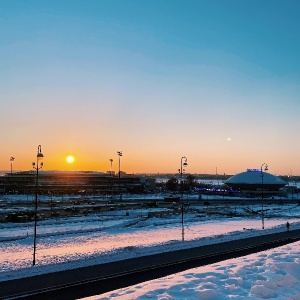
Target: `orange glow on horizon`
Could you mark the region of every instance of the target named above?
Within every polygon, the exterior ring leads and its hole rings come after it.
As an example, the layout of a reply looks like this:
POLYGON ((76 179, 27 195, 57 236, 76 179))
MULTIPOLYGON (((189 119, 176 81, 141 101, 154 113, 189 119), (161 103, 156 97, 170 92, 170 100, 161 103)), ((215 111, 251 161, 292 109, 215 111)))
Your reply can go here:
MULTIPOLYGON (((186 156, 188 165, 186 169, 186 173, 195 174, 212 174, 220 176, 225 174, 232 175, 246 171, 247 168, 259 168, 264 161, 269 165, 269 173, 277 175, 284 175, 289 173, 294 175, 298 175, 298 170, 285 164, 284 159, 278 160, 277 152, 273 153, 268 153, 268 157, 260 157, 260 154, 252 151, 252 156, 247 156, 245 151, 241 152, 232 147, 234 139, 229 142, 225 140, 225 146, 217 145, 213 148, 209 147, 200 150, 197 148, 174 150, 174 154, 169 150, 151 148, 152 153, 140 151, 135 148, 124 148, 120 166, 121 171, 131 174, 143 173, 162 174, 164 173, 177 174, 180 167, 180 160, 182 156, 186 156)), ((118 172, 118 158, 116 149, 120 149, 122 147, 113 147, 106 149, 101 149, 94 147, 86 147, 82 148, 79 144, 56 147, 43 143, 43 170, 90 171, 105 172, 118 172), (110 159, 113 159, 112 166, 110 159), (63 148, 71 148, 66 150, 63 148)), ((36 158, 36 149, 28 149, 15 150, 14 153, 15 160, 13 166, 13 171, 32 170, 32 163, 36 158)), ((2 155, 8 158, 3 164, 2 170, 10 170, 11 164, 10 158, 12 154, 8 151, 2 155)))

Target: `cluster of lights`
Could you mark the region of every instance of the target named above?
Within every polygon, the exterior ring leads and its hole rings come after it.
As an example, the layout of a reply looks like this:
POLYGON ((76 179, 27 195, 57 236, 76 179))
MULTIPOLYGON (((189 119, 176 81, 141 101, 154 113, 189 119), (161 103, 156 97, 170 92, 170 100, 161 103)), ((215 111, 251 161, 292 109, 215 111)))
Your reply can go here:
POLYGON ((261 170, 259 169, 247 169, 247 172, 261 172, 261 170))
POLYGON ((231 190, 233 189, 228 190, 226 189, 210 188, 195 188, 195 191, 209 192, 224 193, 222 192, 231 193, 238 193, 241 191, 235 190, 231 190))

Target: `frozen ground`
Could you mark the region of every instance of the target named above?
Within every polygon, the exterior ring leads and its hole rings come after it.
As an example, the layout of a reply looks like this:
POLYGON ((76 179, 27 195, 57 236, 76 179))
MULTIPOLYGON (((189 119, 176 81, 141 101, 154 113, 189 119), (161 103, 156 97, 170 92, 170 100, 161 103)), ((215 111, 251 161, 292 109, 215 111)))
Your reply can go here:
POLYGON ((296 300, 300 299, 300 241, 292 244, 287 245, 274 249, 238 258, 233 259, 210 265, 192 269, 165 277, 96 296, 85 298, 85 300, 134 299, 139 300, 158 299, 162 300, 177 299, 188 299, 221 300, 230 299, 241 300, 249 299, 253 300, 264 299, 291 300, 296 300))
POLYGON ((38 221, 37 240, 36 266, 32 267, 33 241, 33 223, 0 223, 0 281, 67 269, 113 261, 134 257, 230 240, 250 236, 265 234, 272 232, 285 230, 285 224, 288 219, 291 224, 291 228, 299 228, 298 219, 300 212, 299 205, 290 205, 272 205, 266 206, 265 230, 261 230, 261 218, 259 214, 254 215, 248 212, 259 211, 260 206, 243 207, 233 206, 200 207, 191 205, 184 214, 185 234, 185 241, 181 242, 181 214, 163 215, 169 210, 157 208, 107 212, 103 214, 94 214, 84 217, 62 218, 42 221, 38 221), (160 211, 161 217, 148 219, 147 214, 152 211, 160 211), (220 212, 230 214, 234 212, 237 217, 231 219, 225 215, 219 215, 220 212))

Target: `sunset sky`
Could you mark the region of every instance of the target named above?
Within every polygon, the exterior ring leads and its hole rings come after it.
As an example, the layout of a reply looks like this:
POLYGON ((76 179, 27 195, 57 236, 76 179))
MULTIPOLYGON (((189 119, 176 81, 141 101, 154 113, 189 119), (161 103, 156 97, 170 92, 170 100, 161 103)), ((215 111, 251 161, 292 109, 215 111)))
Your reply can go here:
POLYGON ((0 0, 0 125, 1 129, 0 170, 10 170, 10 156, 16 157, 13 163, 14 170, 29 170, 36 156, 38 145, 42 146, 45 170, 87 170, 110 171, 109 159, 113 159, 113 170, 117 171, 118 165, 117 151, 123 151, 120 168, 127 173, 150 173, 177 172, 182 155, 187 157, 189 166, 185 171, 192 173, 218 173, 235 174, 250 168, 259 168, 264 163, 268 164, 270 173, 281 175, 300 175, 300 38, 300 1, 296 0, 227 0, 180 0, 50 0, 0 0), (65 160, 70 154, 75 158, 71 164, 65 160))

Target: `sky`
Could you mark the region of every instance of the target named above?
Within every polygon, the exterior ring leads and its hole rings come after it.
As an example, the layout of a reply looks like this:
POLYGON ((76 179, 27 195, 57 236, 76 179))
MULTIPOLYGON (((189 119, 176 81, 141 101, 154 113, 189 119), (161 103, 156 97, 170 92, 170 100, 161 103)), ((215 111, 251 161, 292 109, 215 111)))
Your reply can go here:
POLYGON ((81 170, 110 171, 110 159, 114 159, 112 169, 118 171, 118 151, 122 151, 121 170, 130 173, 177 173, 183 156, 188 158, 187 173, 236 174, 250 168, 259 168, 264 163, 268 164, 270 173, 280 175, 300 175, 300 162, 298 158, 300 124, 298 117, 300 110, 299 91, 300 63, 299 16, 300 2, 295 0, 280 1, 274 0, 220 1, 136 0, 68 1, 0 0, 0 126, 1 130, 0 169, 10 170, 10 157, 14 156, 13 170, 29 170, 36 157, 38 145, 42 146, 45 170, 81 170), (68 155, 74 156, 74 163, 65 162, 68 155))

